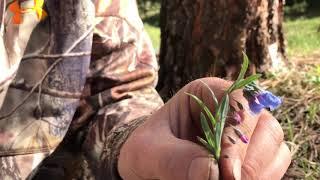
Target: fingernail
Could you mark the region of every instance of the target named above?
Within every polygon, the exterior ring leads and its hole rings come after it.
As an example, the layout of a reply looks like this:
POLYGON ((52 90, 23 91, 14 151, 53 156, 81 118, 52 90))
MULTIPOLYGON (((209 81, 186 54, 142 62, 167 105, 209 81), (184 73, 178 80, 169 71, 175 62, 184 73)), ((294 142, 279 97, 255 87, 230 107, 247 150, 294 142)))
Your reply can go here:
POLYGON ((238 159, 236 159, 233 164, 233 172, 234 180, 241 180, 241 161, 238 159))

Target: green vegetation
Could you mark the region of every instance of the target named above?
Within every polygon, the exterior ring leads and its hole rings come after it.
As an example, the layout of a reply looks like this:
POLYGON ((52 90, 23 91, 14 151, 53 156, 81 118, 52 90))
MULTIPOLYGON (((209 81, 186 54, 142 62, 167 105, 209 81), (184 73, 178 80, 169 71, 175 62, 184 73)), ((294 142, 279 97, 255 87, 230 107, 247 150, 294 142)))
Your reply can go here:
MULTIPOLYGON (((300 55, 306 55, 311 53, 320 49, 320 30, 319 32, 320 24, 320 17, 314 17, 312 18, 301 18, 286 20, 284 24, 285 33, 287 40, 288 45, 287 50, 289 56, 300 55)), ((152 40, 155 50, 158 51, 160 46, 160 30, 159 26, 156 26, 145 22, 145 28, 152 40)))
POLYGON ((147 23, 144 24, 145 28, 145 29, 149 35, 152 41, 153 46, 157 53, 158 51, 159 53, 160 45, 160 35, 161 31, 160 33, 160 28, 149 24, 147 23))
MULTIPOLYGON (((286 19, 284 24, 285 34, 287 41, 287 50, 289 57, 296 55, 306 55, 318 50, 320 50, 320 10, 309 10, 308 13, 298 16, 293 12, 297 12, 294 10, 286 8, 290 12, 290 16, 286 16, 286 19)), ((145 24, 145 28, 152 40, 154 48, 158 53, 160 46, 160 12, 160 4, 153 4, 148 6, 150 8, 147 12, 145 9, 140 10, 141 16, 145 24)), ((302 10, 298 12, 304 12, 307 10, 302 10)))
POLYGON ((161 32, 160 31, 160 5, 159 3, 157 4, 152 4, 148 6, 149 8, 148 10, 144 9, 147 7, 142 6, 145 8, 140 7, 139 11, 140 13, 140 15, 144 23, 145 29, 148 33, 151 39, 156 52, 159 52, 160 46, 160 41, 161 43, 160 36, 161 32))
MULTIPOLYGON (((284 102, 280 109, 273 113, 280 122, 284 130, 286 141, 292 152, 293 160, 291 165, 287 172, 285 179, 320 179, 320 140, 319 136, 320 132, 320 42, 320 0, 288 0, 288 5, 285 10, 285 19, 284 28, 287 41, 287 49, 289 60, 288 68, 281 72, 269 74, 268 79, 261 83, 276 94, 284 98, 284 102)), ((156 8, 151 8, 152 10, 144 11, 142 17, 145 27, 151 38, 154 46, 157 51, 159 50, 160 40, 159 17, 159 3, 156 8)))
POLYGON ((286 38, 287 38, 288 46, 287 51, 288 49, 288 54, 289 56, 300 55, 306 55, 320 49, 320 16, 316 17, 314 17, 308 18, 304 17, 293 19, 288 19, 285 23, 284 25, 286 38))

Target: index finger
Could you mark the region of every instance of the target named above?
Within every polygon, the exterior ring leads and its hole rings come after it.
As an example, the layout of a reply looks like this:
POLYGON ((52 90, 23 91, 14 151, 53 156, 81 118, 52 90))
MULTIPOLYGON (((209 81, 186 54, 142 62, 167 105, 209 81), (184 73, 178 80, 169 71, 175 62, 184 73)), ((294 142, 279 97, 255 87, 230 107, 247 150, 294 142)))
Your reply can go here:
MULTIPOLYGON (((223 132, 222 141, 222 145, 221 143, 222 149, 220 159, 220 163, 221 171, 223 178, 228 179, 235 179, 235 177, 241 177, 241 167, 243 160, 244 162, 246 152, 248 147, 248 143, 241 142, 240 138, 235 131, 235 128, 239 130, 250 140, 254 130, 261 115, 256 115, 252 113, 247 110, 239 111, 239 115, 241 116, 242 122, 235 127, 226 125, 223 132)), ((234 104, 239 101, 244 107, 248 107, 247 102, 240 91, 237 91, 231 95, 231 99, 234 99, 229 103, 234 104)), ((249 108, 244 108, 247 109, 249 108)))

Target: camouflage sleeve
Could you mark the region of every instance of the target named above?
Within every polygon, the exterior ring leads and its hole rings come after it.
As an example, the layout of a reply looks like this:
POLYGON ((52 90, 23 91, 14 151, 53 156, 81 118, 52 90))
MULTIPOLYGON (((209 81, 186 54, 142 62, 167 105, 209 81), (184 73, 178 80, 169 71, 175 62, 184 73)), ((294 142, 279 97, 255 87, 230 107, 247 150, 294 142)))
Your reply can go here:
POLYGON ((149 115, 163 105, 163 102, 155 89, 157 78, 158 65, 154 50, 152 46, 151 41, 144 29, 143 24, 138 14, 137 5, 135 0, 94 0, 96 11, 96 20, 97 24, 94 31, 90 69, 82 96, 81 104, 75 115, 66 137, 53 154, 45 160, 35 173, 32 179, 41 179, 59 175, 59 178, 78 179, 110 179, 117 176, 117 171, 114 169, 121 146, 125 142, 126 138, 134 128, 138 126, 141 118, 149 115), (106 175, 105 169, 112 170, 106 175), (106 153, 106 148, 109 148, 109 152, 113 153, 106 153))
MULTIPOLYGON (((2 68, 14 73, 4 81, 6 87, 12 81, 6 93, 3 105, 0 110, 0 179, 24 179, 31 171, 37 167, 44 158, 53 152, 63 139, 68 129, 80 98, 89 67, 90 56, 92 43, 92 25, 94 21, 94 8, 91 0, 69 1, 50 0, 46 2, 47 12, 51 15, 42 22, 38 23, 46 14, 42 8, 44 0, 1 0, 1 2, 7 2, 4 23, 5 30, 0 42, 4 48, 1 55, 7 55, 7 59, 0 59, 0 73, 4 72, 2 68), (76 53, 86 54, 76 57, 63 55, 71 52, 76 53), (60 58, 40 58, 53 55, 60 58), (25 51, 25 57, 21 58, 25 51), (67 13, 72 13, 72 17, 67 13)), ((2 89, 3 95, 6 90, 2 89)), ((1 73, 0 79, 4 77, 1 73)))
POLYGON ((1 1, 0 8, 1 17, 0 22, 1 22, 0 43, 0 57, 1 55, 0 64, 0 109, 2 105, 9 85, 14 78, 18 69, 21 59, 25 50, 31 34, 36 25, 39 23, 39 19, 35 15, 33 12, 23 12, 23 9, 27 9, 30 5, 30 0, 21 1, 21 5, 16 1, 9 0, 7 1, 1 1), (8 6, 7 11, 5 11, 5 6, 8 6))
POLYGON ((149 115, 163 105, 163 102, 155 89, 157 81, 158 65, 154 50, 149 37, 145 31, 141 20, 138 13, 136 1, 132 0, 114 0, 112 1, 100 0, 96 2, 96 15, 100 22, 96 27, 94 36, 92 57, 90 71, 87 83, 87 94, 101 98, 96 98, 96 104, 91 101, 87 104, 95 104, 95 107, 99 106, 99 109, 91 122, 83 144, 84 151, 89 163, 94 169, 95 175, 99 176, 99 168, 103 167, 103 170, 108 165, 106 156, 102 156, 103 150, 111 141, 107 138, 112 130, 119 128, 119 124, 125 124, 130 122, 143 116, 149 115))
POLYGON ((118 166, 118 160, 120 153, 121 148, 122 146, 133 131, 147 120, 149 116, 143 116, 138 118, 127 123, 123 123, 116 128, 110 131, 110 132, 107 137, 107 142, 101 155, 102 162, 99 164, 101 164, 96 173, 100 177, 110 177, 107 179, 112 180, 121 180, 121 177, 119 173, 117 168, 118 166))
MULTIPOLYGON (((1 0, 0 5, 0 77, 0 110, 2 111, 7 105, 3 105, 9 88, 10 83, 15 79, 22 57, 25 51, 32 32, 40 21, 40 19, 36 16, 34 11, 24 11, 33 6, 33 0, 23 0, 19 1, 9 0, 1 0)), ((25 177, 24 175, 31 171, 33 165, 29 163, 28 166, 24 166, 25 162, 33 158, 37 159, 41 158, 41 154, 29 155, 31 154, 12 156, 7 156, 9 149, 3 149, 3 146, 10 146, 11 140, 15 138, 12 132, 6 133, 4 125, 0 124, 1 129, 0 134, 0 162, 1 166, 0 177, 2 179, 21 179, 25 177)))

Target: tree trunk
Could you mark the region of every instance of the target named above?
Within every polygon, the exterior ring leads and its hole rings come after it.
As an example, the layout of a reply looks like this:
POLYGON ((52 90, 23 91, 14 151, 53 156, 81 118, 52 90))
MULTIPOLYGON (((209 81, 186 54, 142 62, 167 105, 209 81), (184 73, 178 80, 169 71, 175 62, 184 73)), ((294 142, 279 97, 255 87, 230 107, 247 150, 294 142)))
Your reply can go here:
POLYGON ((266 1, 258 0, 245 0, 241 1, 227 0, 163 0, 161 10, 161 38, 159 83, 157 87, 162 97, 167 98, 171 96, 174 92, 192 80, 206 76, 226 77, 230 79, 236 77, 238 71, 242 62, 242 51, 246 52, 251 60, 250 73, 263 72, 271 67, 272 63, 271 58, 279 60, 284 57, 284 48, 282 28, 282 0, 277 1, 271 0, 266 1))

